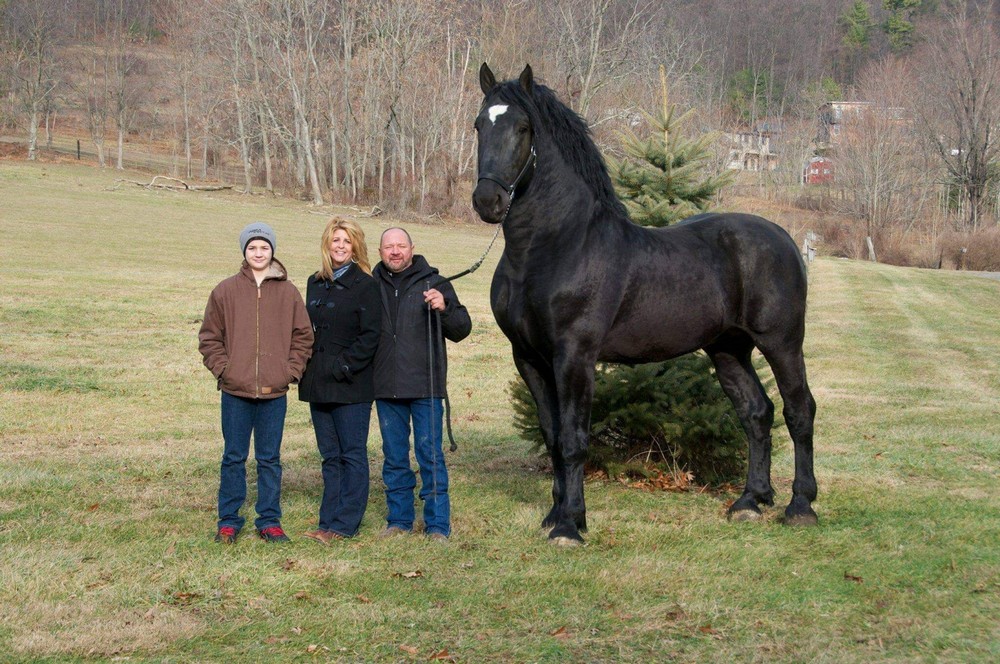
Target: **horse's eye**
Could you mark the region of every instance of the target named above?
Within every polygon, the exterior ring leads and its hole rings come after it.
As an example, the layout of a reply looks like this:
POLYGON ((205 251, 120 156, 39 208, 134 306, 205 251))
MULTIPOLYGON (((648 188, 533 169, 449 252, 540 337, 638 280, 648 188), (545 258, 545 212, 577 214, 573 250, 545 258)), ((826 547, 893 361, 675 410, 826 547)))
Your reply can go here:
POLYGON ((520 134, 527 134, 529 130, 529 126, 523 125, 518 127, 517 132, 520 134))

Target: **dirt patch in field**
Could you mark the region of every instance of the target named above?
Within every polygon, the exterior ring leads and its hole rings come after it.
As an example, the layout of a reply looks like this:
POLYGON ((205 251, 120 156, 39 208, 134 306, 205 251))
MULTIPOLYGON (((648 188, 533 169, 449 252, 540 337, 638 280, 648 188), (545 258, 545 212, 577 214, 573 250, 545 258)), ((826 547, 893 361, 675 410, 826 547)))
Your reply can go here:
POLYGON ((83 657, 108 658, 130 653, 152 653, 168 648, 177 641, 191 639, 205 630, 204 622, 190 613, 174 607, 158 604, 148 609, 123 610, 106 615, 81 600, 70 600, 65 602, 52 602, 33 606, 36 620, 33 624, 23 624, 15 629, 12 644, 15 652, 38 657, 51 657, 59 655, 73 655, 83 657))

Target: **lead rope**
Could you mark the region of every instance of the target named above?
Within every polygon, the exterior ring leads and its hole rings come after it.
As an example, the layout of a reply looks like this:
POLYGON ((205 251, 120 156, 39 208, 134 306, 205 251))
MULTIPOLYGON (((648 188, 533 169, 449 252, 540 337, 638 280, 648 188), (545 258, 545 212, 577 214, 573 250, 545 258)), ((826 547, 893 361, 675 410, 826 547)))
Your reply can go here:
MULTIPOLYGON (((453 281, 473 273, 482 265, 497 239, 509 214, 515 196, 516 188, 528 171, 529 167, 534 167, 537 163, 537 154, 534 142, 532 142, 529 156, 513 183, 509 186, 489 175, 481 176, 480 179, 488 179, 497 183, 508 193, 508 204, 501 220, 497 225, 497 230, 482 255, 468 269, 436 282, 436 286, 453 281)), ((432 316, 438 320, 439 329, 441 325, 439 312, 433 312, 428 303, 428 354, 430 369, 430 390, 433 405, 434 379, 433 335, 431 321, 432 316)), ((453 436, 451 418, 451 409, 446 381, 443 389, 446 419, 445 417, 451 452, 457 451, 457 444, 453 436)), ((430 283, 428 279, 425 283, 429 291, 430 283)), ((440 352, 444 359, 444 347, 440 352)))
MULTIPOLYGON (((434 376, 436 364, 434 356, 434 324, 435 312, 428 301, 427 306, 427 326, 429 377, 429 409, 431 461, 431 472, 432 476, 431 499, 437 512, 437 454, 436 431, 436 411, 435 380, 434 376)), ((425 280, 425 290, 430 290, 430 280, 425 280)), ((457 448, 452 438, 452 452, 457 448)))
MULTIPOLYGON (((482 265, 497 239, 504 225, 502 220, 483 254, 467 269, 450 277, 442 278, 436 282, 435 287, 450 282, 473 273, 482 265)), ((441 324, 439 312, 433 311, 428 303, 428 353, 430 372, 430 389, 433 400, 434 388, 434 368, 436 364, 434 358, 433 339, 434 337, 431 322, 432 317, 437 319, 439 328, 441 324)), ((450 400, 446 383, 444 389, 445 420, 451 452, 457 451, 458 447, 453 435, 450 400)), ((504 216, 504 221, 509 213, 509 204, 504 216)), ((430 281, 426 280, 425 286, 430 289, 430 281)), ((441 353, 442 359, 444 355, 443 347, 441 353)))

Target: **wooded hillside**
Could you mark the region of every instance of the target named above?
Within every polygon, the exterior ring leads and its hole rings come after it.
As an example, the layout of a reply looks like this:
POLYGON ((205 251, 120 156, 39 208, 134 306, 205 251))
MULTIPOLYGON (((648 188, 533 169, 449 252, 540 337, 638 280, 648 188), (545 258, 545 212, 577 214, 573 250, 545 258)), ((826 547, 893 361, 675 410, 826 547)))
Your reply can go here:
POLYGON ((472 118, 480 99, 475 71, 483 60, 502 76, 515 76, 525 63, 590 123, 604 152, 619 155, 621 130, 642 124, 642 110, 655 108, 660 66, 666 67, 671 100, 696 111, 692 132, 721 131, 714 168, 744 171, 730 193, 747 193, 836 210, 856 222, 851 234, 877 236, 881 242, 918 231, 936 244, 947 229, 968 232, 994 227, 1000 206, 998 155, 1000 60, 1000 1, 991 0, 546 0, 539 2, 366 0, 0 0, 0 123, 3 133, 23 142, 31 159, 40 146, 67 134, 80 139, 101 164, 122 166, 128 143, 170 157, 162 171, 172 176, 227 179, 246 191, 291 191, 314 202, 347 202, 434 214, 466 214, 468 185, 476 167, 472 118), (809 186, 806 165, 820 156, 828 161, 822 187, 809 186), (846 117, 822 110, 831 102, 851 102, 860 111, 846 117))

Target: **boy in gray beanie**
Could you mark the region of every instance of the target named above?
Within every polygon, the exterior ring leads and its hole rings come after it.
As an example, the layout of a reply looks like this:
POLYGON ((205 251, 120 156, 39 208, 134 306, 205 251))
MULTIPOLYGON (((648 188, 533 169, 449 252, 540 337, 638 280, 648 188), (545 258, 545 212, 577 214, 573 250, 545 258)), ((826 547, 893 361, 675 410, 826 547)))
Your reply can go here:
POLYGON ((277 243, 273 228, 262 222, 254 222, 243 228, 239 240, 244 259, 240 272, 220 283, 211 293, 199 334, 199 349, 221 392, 221 419, 224 444, 218 500, 217 542, 234 543, 246 520, 239 514, 246 497, 246 465, 252 434, 257 471, 256 531, 267 542, 283 542, 288 540, 280 524, 281 463, 280 454, 289 385, 298 382, 312 353, 313 331, 300 292, 288 279, 284 266, 272 256, 277 243))

